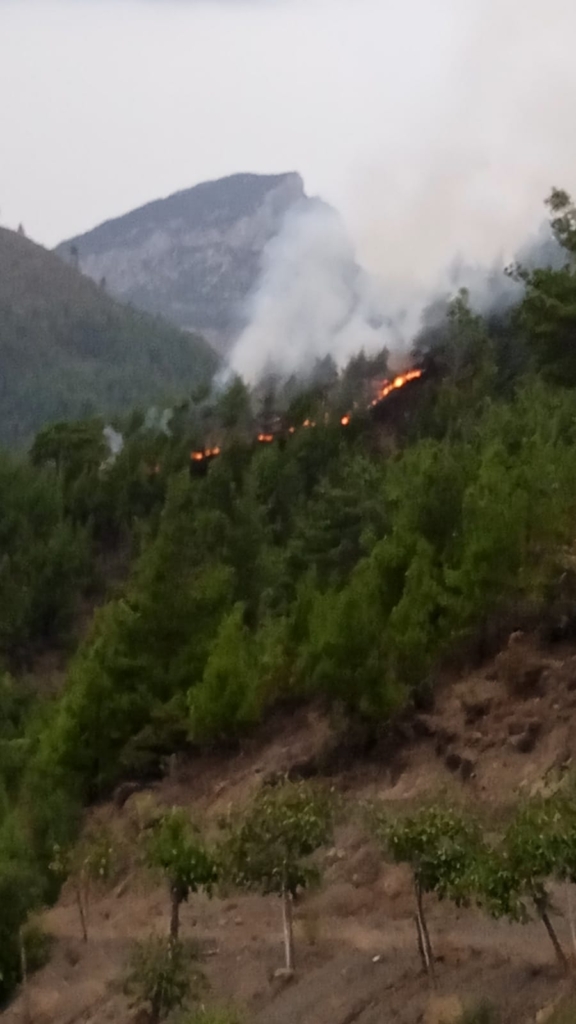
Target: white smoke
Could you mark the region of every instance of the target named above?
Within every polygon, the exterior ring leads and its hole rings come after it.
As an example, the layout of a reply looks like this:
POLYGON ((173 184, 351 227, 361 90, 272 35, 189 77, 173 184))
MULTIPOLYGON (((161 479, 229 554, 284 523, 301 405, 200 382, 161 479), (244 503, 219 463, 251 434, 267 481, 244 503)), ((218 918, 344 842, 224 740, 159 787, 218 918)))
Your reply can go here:
MULTIPOLYGON (((392 367, 405 363, 413 341, 422 326, 423 313, 437 300, 453 297, 462 287, 468 291, 471 308, 482 313, 504 310, 519 301, 522 287, 506 275, 504 255, 488 266, 455 258, 432 282, 388 285, 386 280, 364 271, 356 261, 354 249, 343 222, 334 209, 319 201, 306 201, 288 211, 280 231, 265 248, 257 287, 247 306, 248 324, 233 348, 225 376, 236 372, 252 384, 269 372, 285 377, 297 372, 306 373, 318 359, 331 355, 339 367, 361 350, 369 354, 388 348, 392 367)), ((552 252, 549 229, 524 248, 524 257, 541 250, 547 260, 552 252)))
POLYGON ((230 369, 253 383, 268 371, 286 376, 293 372, 309 370, 316 360, 330 354, 339 366, 360 349, 371 352, 387 347, 397 348, 402 339, 399 329, 401 309, 386 292, 385 287, 367 274, 357 265, 353 247, 342 220, 332 208, 318 201, 295 205, 287 214, 280 232, 265 247, 258 286, 248 305, 248 325, 239 338, 230 356, 230 369))
MULTIPOLYGON (((370 310, 373 293, 402 336, 409 336, 422 304, 451 285, 455 257, 461 253, 473 268, 505 264, 542 220, 542 201, 553 185, 576 194, 576 134, 572 129, 576 83, 574 0, 257 0, 84 0, 0 0, 4 46, 0 68, 2 95, 9 96, 3 121, 2 216, 15 227, 23 219, 31 236, 54 243, 155 197, 242 169, 269 173, 297 167, 312 187, 342 212, 358 251, 360 264, 386 283, 383 287, 366 278, 356 285, 370 310), (69 146, 71 104, 82 106, 73 148, 69 146), (37 153, 42 153, 47 173, 36 174, 37 153), (138 88, 140 117, 134 117, 134 88, 138 88), (115 175, 105 172, 115 154, 115 175), (195 40, 194 60, 190 60, 190 39, 195 40)), ((277 325, 261 294, 234 360, 251 377, 262 360, 255 341, 278 359, 266 325, 277 325)), ((313 343, 325 351, 327 335, 346 348, 349 331, 334 330, 338 315, 320 316, 313 343)), ((380 331, 361 314, 357 332, 380 344, 380 331)), ((341 288, 335 284, 332 299, 343 306, 341 288)), ((305 356, 312 357, 305 342, 295 341, 305 356)), ((458 266, 461 284, 471 275, 458 266)), ((293 347, 293 333, 282 327, 293 347)))
POLYGON ((124 442, 123 435, 117 431, 110 425, 106 425, 103 429, 103 436, 108 446, 110 454, 109 462, 113 462, 115 459, 121 452, 124 446, 124 442))
POLYGON ((155 433, 161 433, 168 437, 171 436, 170 424, 174 411, 172 408, 166 408, 162 410, 153 405, 147 411, 143 425, 145 430, 155 433))

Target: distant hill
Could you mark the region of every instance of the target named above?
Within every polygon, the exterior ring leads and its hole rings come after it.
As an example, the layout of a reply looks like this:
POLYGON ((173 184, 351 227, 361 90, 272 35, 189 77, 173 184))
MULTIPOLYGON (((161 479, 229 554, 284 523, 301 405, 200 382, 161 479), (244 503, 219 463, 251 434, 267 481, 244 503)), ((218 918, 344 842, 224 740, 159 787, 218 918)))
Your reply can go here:
POLYGON ((263 247, 278 231, 285 212, 296 203, 306 200, 303 181, 297 173, 270 176, 240 174, 200 185, 153 202, 61 244, 56 251, 68 261, 78 258, 81 271, 98 282, 105 277, 110 293, 144 310, 162 315, 182 328, 199 330, 223 352, 244 324, 243 309, 245 299, 256 283, 263 247))
POLYGON ((211 375, 217 364, 217 357, 203 338, 182 332, 158 319, 118 304, 105 291, 54 255, 19 234, 0 228, 0 444, 14 446, 25 444, 38 428, 50 421, 99 413, 110 413, 168 397, 180 396, 211 375))

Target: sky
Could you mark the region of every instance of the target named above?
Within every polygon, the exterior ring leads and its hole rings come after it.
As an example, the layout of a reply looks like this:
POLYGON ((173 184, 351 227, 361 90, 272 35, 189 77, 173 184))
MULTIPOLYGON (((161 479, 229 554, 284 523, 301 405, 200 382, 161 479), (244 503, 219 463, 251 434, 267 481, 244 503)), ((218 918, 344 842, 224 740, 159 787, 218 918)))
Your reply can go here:
POLYGON ((155 198, 229 173, 300 171, 309 194, 319 194, 341 211, 362 260, 371 270, 398 280, 429 284, 457 254, 478 262, 507 257, 543 218, 543 200, 553 184, 576 192, 576 62, 573 57, 576 22, 575 0, 383 0, 0 0, 0 223, 14 228, 21 222, 29 236, 48 246, 155 198))

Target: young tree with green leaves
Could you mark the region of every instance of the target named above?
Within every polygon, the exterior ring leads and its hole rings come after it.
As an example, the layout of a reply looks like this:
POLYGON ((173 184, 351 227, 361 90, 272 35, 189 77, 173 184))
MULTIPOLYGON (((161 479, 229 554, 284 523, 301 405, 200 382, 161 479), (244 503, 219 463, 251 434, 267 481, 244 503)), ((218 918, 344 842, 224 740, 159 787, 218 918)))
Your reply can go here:
POLYGON ((55 843, 50 870, 61 879, 68 878, 72 887, 79 917, 83 942, 88 942, 89 909, 92 889, 95 885, 102 884, 111 878, 114 868, 115 849, 112 837, 106 829, 99 829, 85 835, 75 846, 65 848, 55 843))
POLYGON ((285 957, 285 966, 288 971, 294 970, 294 950, 292 908, 298 893, 319 879, 319 868, 310 863, 308 858, 331 839, 334 820, 334 800, 329 792, 312 784, 287 782, 277 787, 265 787, 260 791, 247 811, 240 819, 232 817, 227 823, 227 836, 222 849, 224 869, 234 884, 245 889, 279 896, 282 904, 285 957))
POLYGON ((218 877, 218 869, 216 861, 198 830, 193 824, 183 809, 174 808, 164 814, 153 827, 151 833, 145 837, 145 858, 149 867, 161 870, 168 882, 171 909, 169 934, 172 941, 177 941, 179 934, 181 904, 188 899, 190 893, 203 891, 211 896, 218 877))
POLYGON ((449 898, 459 905, 467 903, 470 897, 470 872, 481 845, 479 825, 449 808, 434 806, 423 808, 404 818, 391 818, 385 808, 372 808, 369 817, 372 830, 383 852, 396 862, 409 864, 413 874, 416 909, 415 916, 419 949, 426 972, 434 977, 433 954, 425 915, 423 895, 432 892, 440 899, 449 898))
POLYGON ((524 921, 528 920, 527 902, 532 904, 544 926, 552 944, 559 964, 563 971, 568 970, 568 959, 551 920, 552 904, 548 886, 550 879, 576 881, 576 813, 570 801, 563 796, 545 800, 536 798, 520 808, 497 846, 486 850, 484 857, 479 860, 475 885, 480 903, 494 918, 507 917, 513 920, 524 921))

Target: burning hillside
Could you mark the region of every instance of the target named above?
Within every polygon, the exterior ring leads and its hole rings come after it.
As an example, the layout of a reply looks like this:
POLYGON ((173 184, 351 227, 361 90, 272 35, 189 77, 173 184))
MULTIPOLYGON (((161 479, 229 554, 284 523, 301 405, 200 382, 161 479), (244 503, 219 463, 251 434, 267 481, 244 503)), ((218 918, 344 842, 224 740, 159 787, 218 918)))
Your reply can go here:
POLYGON ((420 379, 423 375, 423 369, 412 369, 403 374, 396 376, 392 381, 384 380, 379 386, 377 397, 372 401, 372 405, 376 405, 381 401, 388 397, 392 392, 401 388, 413 381, 420 379))
MULTIPOLYGON (((376 396, 366 402, 354 406, 354 410, 341 415, 338 420, 340 426, 346 428, 351 424, 356 414, 362 414, 373 409, 380 410, 389 399, 407 386, 421 380, 424 376, 424 369, 415 367, 391 379, 379 379, 369 384, 369 394, 376 396)), ((283 443, 301 429, 307 430, 316 428, 317 420, 308 415, 299 425, 287 423, 285 419, 276 415, 272 420, 255 427, 253 437, 258 445, 267 445, 277 442, 283 443)), ((193 475, 204 475, 211 461, 221 453, 223 441, 216 445, 194 450, 190 453, 190 470, 193 475)), ((327 411, 323 414, 322 422, 327 426, 334 415, 327 411)))

